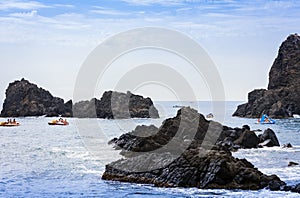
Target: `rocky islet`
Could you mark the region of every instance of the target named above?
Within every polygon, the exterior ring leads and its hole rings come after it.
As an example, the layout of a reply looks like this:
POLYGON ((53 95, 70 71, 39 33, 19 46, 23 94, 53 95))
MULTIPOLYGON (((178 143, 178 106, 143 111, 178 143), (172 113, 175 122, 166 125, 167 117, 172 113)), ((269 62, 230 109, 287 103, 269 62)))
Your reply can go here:
POLYGON ((158 118, 159 116, 158 112, 150 98, 145 98, 142 96, 133 94, 130 92, 124 93, 112 91, 105 91, 100 100, 94 98, 89 101, 81 101, 74 104, 71 100, 65 103, 63 99, 54 96, 48 91, 39 87, 35 84, 31 83, 28 80, 23 79, 10 83, 6 91, 6 96, 1 113, 1 117, 14 117, 37 116, 54 116, 73 117, 88 118, 92 117, 113 119, 134 118, 132 117, 145 118, 158 118))

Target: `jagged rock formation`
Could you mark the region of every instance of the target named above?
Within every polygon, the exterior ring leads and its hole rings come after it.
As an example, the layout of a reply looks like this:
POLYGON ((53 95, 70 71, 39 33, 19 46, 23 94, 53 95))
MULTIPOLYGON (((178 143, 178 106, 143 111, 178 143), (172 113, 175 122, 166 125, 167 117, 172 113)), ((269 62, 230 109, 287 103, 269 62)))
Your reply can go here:
MULTIPOLYGON (((177 111, 177 117, 166 119, 159 128, 152 126, 137 126, 134 131, 122 135, 118 138, 114 138, 109 142, 115 144, 116 149, 122 149, 121 153, 125 158, 107 165, 102 178, 106 180, 113 180, 138 183, 146 183, 166 187, 186 187, 209 188, 242 189, 260 189, 266 187, 270 184, 282 187, 286 185, 275 175, 269 176, 265 175, 256 169, 251 163, 244 159, 239 159, 232 157, 230 149, 244 148, 257 148, 260 140, 252 130, 246 125, 241 128, 232 128, 225 126, 213 121, 207 121, 204 116, 200 114, 195 110, 188 107, 184 107, 177 111)), ((264 136, 266 139, 268 134, 272 135, 271 132, 264 136)))
POLYGON ((53 97, 50 92, 38 87, 38 86, 29 82, 28 80, 22 79, 21 81, 17 81, 10 83, 6 91, 6 96, 1 113, 2 117, 36 116, 46 115, 47 116, 57 116, 72 117, 70 116, 85 118, 93 118, 93 117, 114 119, 135 117, 142 118, 158 118, 159 116, 157 109, 155 108, 151 99, 129 93, 131 92, 123 93, 109 91, 105 92, 100 100, 94 98, 89 101, 82 101, 73 105, 71 100, 66 103, 65 104, 63 99, 57 97, 53 97))
POLYGON ((57 97, 53 97, 50 92, 38 87, 37 85, 30 83, 28 80, 22 79, 20 81, 16 81, 12 83, 10 83, 6 91, 6 98, 4 102, 3 107, 1 114, 2 117, 8 117, 31 116, 40 116, 44 115, 51 116, 56 116, 60 115, 65 116, 72 116, 72 100, 65 103, 63 99, 57 97))
POLYGON ((75 117, 89 117, 93 118, 93 117, 113 119, 134 118, 132 117, 145 118, 158 118, 159 116, 157 109, 155 108, 151 99, 149 98, 145 98, 141 96, 133 94, 130 92, 124 93, 109 91, 105 91, 100 100, 93 98, 92 100, 79 102, 74 105, 73 111, 75 117))
POLYGON ((187 148, 198 148, 203 142, 205 140, 204 145, 212 147, 216 147, 220 150, 231 151, 241 148, 256 148, 261 147, 261 143, 268 141, 270 141, 270 144, 264 146, 280 146, 277 138, 274 132, 270 129, 265 130, 262 135, 257 136, 255 132, 251 131, 249 126, 245 125, 241 128, 233 128, 219 124, 221 123, 206 120, 204 116, 193 109, 189 107, 184 107, 179 109, 175 117, 166 119, 159 128, 158 128, 153 125, 147 126, 138 126, 131 132, 123 134, 118 138, 112 139, 109 143, 114 144, 116 148, 122 149, 121 154, 125 156, 130 156, 134 154, 129 151, 140 152, 147 152, 159 149, 159 152, 168 152, 172 151, 177 152, 181 150, 182 152, 187 148), (165 147, 171 140, 176 143, 167 147, 165 147))
POLYGON ((239 105, 233 116, 248 117, 260 117, 264 113, 265 113, 272 117, 277 118, 283 118, 292 116, 294 114, 300 114, 300 44, 300 36, 296 34, 292 34, 282 43, 279 50, 278 55, 273 64, 269 73, 269 81, 268 90, 262 89, 257 89, 253 91, 248 94, 248 103, 243 104, 239 105))
POLYGON ((109 180, 114 180, 128 182, 154 184, 155 186, 168 187, 187 187, 206 188, 213 189, 217 188, 228 189, 234 189, 257 190, 267 187, 269 183, 275 182, 280 186, 286 185, 276 175, 266 176, 258 170, 249 162, 245 159, 238 159, 223 151, 212 151, 202 156, 198 149, 188 150, 175 160, 159 169, 152 170, 152 168, 148 166, 154 162, 159 163, 164 163, 166 157, 171 157, 164 154, 146 154, 126 159, 119 160, 108 165, 107 164, 105 172, 102 176, 102 179, 109 180), (148 167, 150 171, 136 172, 130 172, 129 167, 138 166, 148 167))

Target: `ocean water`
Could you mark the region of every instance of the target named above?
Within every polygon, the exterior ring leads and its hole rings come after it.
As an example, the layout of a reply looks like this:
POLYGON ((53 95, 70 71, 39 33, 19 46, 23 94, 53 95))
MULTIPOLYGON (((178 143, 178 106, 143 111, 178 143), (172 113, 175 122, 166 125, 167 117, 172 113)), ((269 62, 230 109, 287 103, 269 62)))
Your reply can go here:
POLYGON ((162 118, 158 119, 134 119, 116 120, 94 119, 69 119, 70 125, 66 126, 50 126, 46 123, 54 118, 36 117, 18 118, 22 126, 9 128, 0 127, 0 197, 299 197, 299 194, 288 192, 273 192, 266 189, 256 191, 234 190, 205 190, 193 188, 157 188, 150 185, 133 184, 101 180, 101 176, 105 169, 105 164, 120 158, 119 151, 114 150, 111 146, 107 145, 107 141, 124 133, 132 130, 138 125, 143 124, 147 125, 152 124, 159 126, 165 118, 175 116, 178 108, 173 108, 174 105, 187 105, 196 108, 205 115, 212 112, 216 115, 216 119, 231 127, 240 127, 246 123, 253 129, 261 129, 272 128, 276 133, 281 144, 291 143, 294 148, 284 148, 280 147, 257 149, 245 149, 234 153, 235 157, 245 158, 251 162, 262 172, 268 174, 276 174, 284 181, 290 185, 300 183, 300 166, 287 167, 289 161, 300 162, 300 119, 279 119, 275 125, 262 125, 256 124, 256 119, 250 119, 230 117, 239 102, 226 102, 223 107, 224 113, 213 111, 219 108, 221 104, 213 104, 209 102, 155 102, 162 118))

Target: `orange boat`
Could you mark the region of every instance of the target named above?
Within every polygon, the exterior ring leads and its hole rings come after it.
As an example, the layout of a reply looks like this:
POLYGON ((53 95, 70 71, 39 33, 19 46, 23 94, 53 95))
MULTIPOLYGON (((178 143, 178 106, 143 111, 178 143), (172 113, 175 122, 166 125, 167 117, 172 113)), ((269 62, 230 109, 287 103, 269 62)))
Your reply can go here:
POLYGON ((15 126, 19 126, 21 124, 17 122, 0 122, 0 126, 11 127, 15 126))
POLYGON ((61 125, 62 126, 70 124, 65 120, 67 119, 63 120, 61 117, 59 120, 53 120, 47 123, 50 125, 61 125))

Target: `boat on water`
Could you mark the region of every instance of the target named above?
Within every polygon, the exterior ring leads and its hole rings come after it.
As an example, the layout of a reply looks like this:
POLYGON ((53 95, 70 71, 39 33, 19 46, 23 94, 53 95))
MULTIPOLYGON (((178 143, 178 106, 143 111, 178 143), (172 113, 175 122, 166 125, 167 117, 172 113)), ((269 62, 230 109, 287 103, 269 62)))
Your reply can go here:
POLYGON ((213 119, 214 115, 211 113, 210 113, 206 115, 206 118, 209 119, 213 119))
POLYGON ((185 106, 182 105, 173 105, 173 108, 181 108, 185 106))
POLYGON ((300 115, 298 114, 293 114, 293 118, 295 118, 300 119, 300 115))
POLYGON ((20 123, 15 121, 16 120, 11 121, 11 120, 6 121, 8 122, 0 122, 0 126, 9 127, 20 126, 20 123))
POLYGON ((53 120, 47 123, 50 125, 61 125, 62 126, 69 125, 69 124, 66 119, 64 121, 61 117, 59 120, 53 120))
POLYGON ((276 122, 274 119, 270 118, 267 114, 263 114, 261 118, 259 120, 258 118, 258 123, 263 124, 275 124, 276 122))

